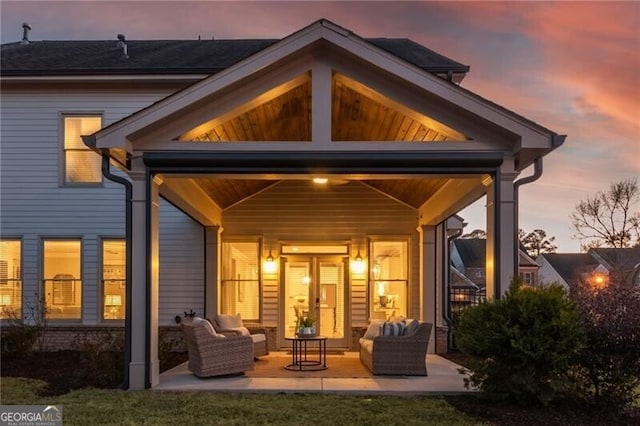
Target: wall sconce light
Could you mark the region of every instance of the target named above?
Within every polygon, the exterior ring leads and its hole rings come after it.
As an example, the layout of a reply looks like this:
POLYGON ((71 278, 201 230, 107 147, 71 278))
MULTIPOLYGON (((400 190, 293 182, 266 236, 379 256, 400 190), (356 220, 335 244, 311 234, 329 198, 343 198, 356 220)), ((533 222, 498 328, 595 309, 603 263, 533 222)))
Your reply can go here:
POLYGON ((271 274, 275 273, 277 269, 277 265, 272 255, 271 250, 270 251, 268 256, 265 260, 264 265, 264 272, 268 274, 271 274))
POLYGON ((352 265, 352 271, 357 274, 362 274, 364 273, 366 268, 365 263, 358 249, 358 252, 354 261, 352 265))

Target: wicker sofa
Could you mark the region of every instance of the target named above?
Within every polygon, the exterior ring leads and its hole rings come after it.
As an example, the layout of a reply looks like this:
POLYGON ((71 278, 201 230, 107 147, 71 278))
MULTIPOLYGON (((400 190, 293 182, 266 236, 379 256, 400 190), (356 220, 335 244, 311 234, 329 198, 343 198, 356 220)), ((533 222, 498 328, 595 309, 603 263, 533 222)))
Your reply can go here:
POLYGON ((239 314, 238 315, 218 314, 213 319, 211 322, 216 331, 216 332, 228 335, 249 335, 252 339, 254 346, 254 356, 257 357, 264 356, 269 354, 268 343, 268 330, 260 325, 254 324, 244 324, 239 314))
MULTIPOLYGON (((420 322, 415 332, 408 335, 392 336, 383 336, 376 333, 366 335, 360 339, 360 361, 371 370, 374 375, 418 375, 427 376, 426 358, 427 350, 432 328, 431 323, 420 322)), ((375 329, 375 325, 369 328, 375 329)))
POLYGON ((242 373, 254 368, 253 340, 248 336, 221 336, 212 333, 213 327, 209 329, 206 325, 207 320, 200 321, 184 321, 180 324, 189 355, 188 368, 193 374, 199 377, 206 377, 242 373))

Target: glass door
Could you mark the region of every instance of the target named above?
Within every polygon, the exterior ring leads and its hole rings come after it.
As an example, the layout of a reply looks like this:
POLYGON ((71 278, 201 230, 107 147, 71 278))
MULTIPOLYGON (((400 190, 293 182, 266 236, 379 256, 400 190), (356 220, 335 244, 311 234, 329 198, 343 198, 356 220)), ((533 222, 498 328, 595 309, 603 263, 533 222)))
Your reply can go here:
POLYGON ((284 336, 289 337, 294 336, 301 319, 309 317, 313 319, 317 334, 328 338, 326 347, 341 348, 348 347, 346 318, 347 320, 346 305, 347 259, 339 256, 290 256, 283 259, 284 273, 284 336))

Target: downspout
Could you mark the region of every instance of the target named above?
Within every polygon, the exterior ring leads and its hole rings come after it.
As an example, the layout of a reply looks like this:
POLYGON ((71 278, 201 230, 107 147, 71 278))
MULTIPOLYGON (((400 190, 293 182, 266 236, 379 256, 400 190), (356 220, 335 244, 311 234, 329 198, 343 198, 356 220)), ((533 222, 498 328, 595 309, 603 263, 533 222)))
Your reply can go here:
POLYGON ((132 308, 131 302, 132 298, 131 278, 132 276, 132 227, 131 223, 132 213, 132 184, 126 179, 111 173, 110 168, 110 157, 105 149, 102 153, 102 173, 104 177, 116 183, 122 184, 125 189, 126 229, 125 227, 126 261, 125 311, 124 356, 124 377, 123 382, 120 387, 124 389, 129 389, 129 365, 131 361, 131 346, 132 326, 131 322, 132 308))
POLYGON ((452 240, 462 235, 462 228, 454 234, 448 237, 447 238, 447 253, 446 259, 443 258, 443 263, 448 263, 443 266, 443 271, 446 271, 446 278, 442 280, 442 306, 443 318, 448 327, 447 338, 447 353, 453 346, 453 321, 450 316, 450 291, 448 287, 450 283, 451 269, 451 259, 450 257, 452 240), (444 297, 445 293, 447 297, 444 297))
POLYGON ((539 157, 534 160, 534 171, 532 175, 518 180, 514 183, 514 226, 515 230, 514 247, 514 277, 519 277, 519 251, 520 247, 519 240, 519 188, 523 185, 534 182, 542 176, 543 170, 543 164, 542 157, 539 157))
MULTIPOLYGON (((516 235, 514 243, 514 256, 515 260, 514 265, 514 277, 519 276, 519 235, 518 237, 519 229, 519 189, 522 185, 534 182, 540 178, 543 172, 543 164, 542 157, 537 157, 534 161, 534 172, 531 176, 520 179, 514 183, 514 224, 516 235)), ((551 150, 555 149, 561 146, 564 142, 566 138, 566 135, 562 135, 554 134, 551 138, 551 150)))

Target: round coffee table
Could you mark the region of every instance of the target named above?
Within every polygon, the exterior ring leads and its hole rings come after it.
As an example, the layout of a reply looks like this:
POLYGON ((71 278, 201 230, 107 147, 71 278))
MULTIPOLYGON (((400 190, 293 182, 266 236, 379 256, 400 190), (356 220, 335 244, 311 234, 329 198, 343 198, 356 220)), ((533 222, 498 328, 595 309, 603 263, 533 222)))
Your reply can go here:
POLYGON ((299 371, 314 371, 327 369, 326 360, 326 343, 327 337, 319 336, 301 337, 295 336, 297 337, 285 337, 285 340, 292 341, 292 362, 284 366, 285 369, 299 371), (317 346, 318 354, 318 359, 311 359, 308 355, 308 349, 313 349, 317 346), (311 346, 307 344, 312 343, 311 346))

